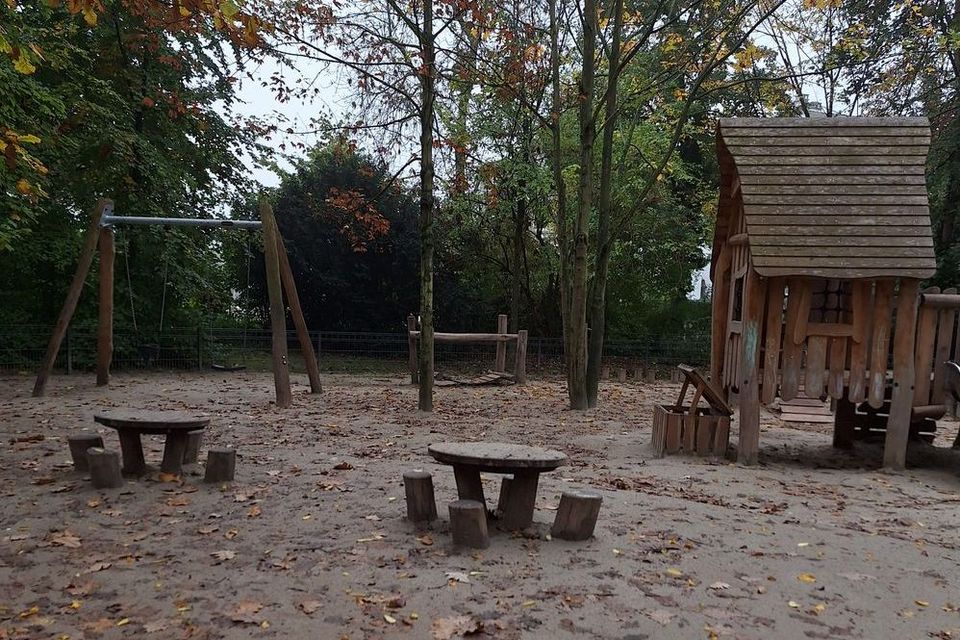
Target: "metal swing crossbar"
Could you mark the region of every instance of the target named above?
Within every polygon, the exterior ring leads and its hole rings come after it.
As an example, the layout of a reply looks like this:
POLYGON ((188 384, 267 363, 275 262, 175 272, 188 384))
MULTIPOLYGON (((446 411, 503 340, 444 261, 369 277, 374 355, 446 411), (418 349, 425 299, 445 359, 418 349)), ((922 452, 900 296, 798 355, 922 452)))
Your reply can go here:
POLYGON ((42 396, 78 301, 95 254, 99 253, 99 298, 97 344, 97 386, 108 385, 113 352, 114 224, 261 229, 264 236, 264 254, 268 295, 270 302, 270 319, 272 339, 272 356, 277 408, 289 406, 292 400, 288 366, 285 309, 283 297, 285 292, 302 351, 312 393, 321 393, 318 364, 303 314, 286 250, 270 206, 265 200, 260 203, 260 221, 215 219, 171 218, 135 216, 113 216, 114 203, 103 197, 97 203, 86 231, 77 267, 42 361, 33 390, 33 397, 42 396))

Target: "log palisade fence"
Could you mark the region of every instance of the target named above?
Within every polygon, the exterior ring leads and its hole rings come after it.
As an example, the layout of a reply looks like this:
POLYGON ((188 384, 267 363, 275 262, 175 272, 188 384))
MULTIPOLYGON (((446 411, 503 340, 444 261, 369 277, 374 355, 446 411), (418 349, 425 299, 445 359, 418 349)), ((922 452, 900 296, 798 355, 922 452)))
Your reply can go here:
POLYGON ((871 430, 885 433, 884 466, 904 468, 908 438, 930 427, 929 418, 942 414, 944 402, 943 363, 957 351, 955 320, 960 301, 953 291, 928 290, 921 296, 918 285, 936 270, 924 172, 930 136, 929 122, 923 118, 747 118, 720 120, 717 137, 721 187, 711 269, 714 282, 711 377, 740 408, 738 458, 745 464, 756 463, 759 443, 759 404, 781 399, 833 397, 837 403, 834 445, 847 447, 852 439, 871 430))
MULTIPOLYGON (((493 372, 507 374, 506 359, 508 345, 512 343, 515 347, 515 358, 513 380, 520 385, 526 383, 526 356, 528 340, 528 330, 519 330, 515 333, 508 333, 508 315, 499 314, 496 333, 454 333, 434 332, 434 341, 440 343, 496 343, 496 352, 493 372)), ((417 351, 421 333, 417 328, 417 318, 411 314, 407 317, 409 357, 410 384, 419 385, 419 369, 417 351)), ((500 377, 509 377, 508 374, 500 377)))

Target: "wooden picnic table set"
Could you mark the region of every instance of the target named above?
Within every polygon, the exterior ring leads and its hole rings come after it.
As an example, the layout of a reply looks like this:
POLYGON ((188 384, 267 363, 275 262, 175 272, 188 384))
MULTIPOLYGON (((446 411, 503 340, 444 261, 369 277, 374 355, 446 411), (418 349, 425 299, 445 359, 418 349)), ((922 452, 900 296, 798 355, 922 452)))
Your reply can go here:
MULTIPOLYGON (((98 412, 94 417, 95 422, 115 430, 118 435, 122 459, 116 452, 105 448, 102 437, 95 433, 82 433, 69 436, 68 441, 75 468, 79 471, 89 472, 93 486, 97 488, 118 488, 124 485, 123 476, 142 477, 148 473, 141 437, 145 435, 166 435, 160 470, 161 477, 178 478, 183 474, 184 464, 196 464, 204 430, 211 423, 208 417, 183 411, 115 409, 98 412)), ((213 482, 232 481, 235 474, 236 450, 228 448, 214 448, 208 450, 204 481, 213 482)))
MULTIPOLYGON (((533 524, 536 498, 540 474, 554 470, 567 463, 567 455, 559 451, 518 444, 491 442, 442 442, 429 445, 428 452, 437 462, 453 467, 458 499, 449 504, 450 529, 454 544, 462 547, 485 548, 489 545, 488 519, 504 531, 524 530, 533 524), (487 510, 481 473, 503 474, 497 507, 492 513, 487 510)), ((564 491, 551 532, 554 537, 570 540, 584 540, 592 537, 602 499, 599 494, 580 491, 564 491)), ((416 523, 430 522, 438 517, 431 473, 420 470, 404 473, 408 519, 416 523)))

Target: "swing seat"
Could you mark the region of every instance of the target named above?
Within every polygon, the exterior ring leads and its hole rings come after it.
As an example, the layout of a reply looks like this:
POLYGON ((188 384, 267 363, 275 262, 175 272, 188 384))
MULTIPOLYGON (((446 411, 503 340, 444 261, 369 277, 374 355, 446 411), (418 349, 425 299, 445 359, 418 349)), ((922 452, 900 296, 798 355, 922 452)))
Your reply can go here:
POLYGON ((211 368, 216 371, 229 372, 233 372, 246 370, 246 365, 232 365, 212 364, 211 368))

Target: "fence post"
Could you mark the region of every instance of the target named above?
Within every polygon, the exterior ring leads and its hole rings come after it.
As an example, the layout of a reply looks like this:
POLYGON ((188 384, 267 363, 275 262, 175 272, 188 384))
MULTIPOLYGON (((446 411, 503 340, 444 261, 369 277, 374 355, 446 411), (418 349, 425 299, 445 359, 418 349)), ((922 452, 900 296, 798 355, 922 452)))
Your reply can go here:
POLYGON ((196 341, 197 357, 197 365, 198 369, 203 369, 202 358, 202 324, 198 324, 197 331, 196 341))
MULTIPOLYGON (((496 344, 496 353, 494 370, 498 372, 502 372, 506 370, 506 359, 507 343, 499 340, 496 344)), ((497 323, 497 333, 504 334, 508 332, 508 315, 499 313, 497 323)))
POLYGON ((73 370, 72 353, 72 329, 68 326, 66 333, 66 371, 68 375, 72 374, 73 370))
POLYGON ((417 340, 411 333, 417 329, 415 316, 411 313, 407 319, 409 359, 409 368, 411 384, 417 385, 419 381, 419 377, 418 373, 419 367, 417 353, 417 340))
POLYGON ((528 341, 528 330, 518 330, 518 336, 516 349, 515 372, 515 379, 518 384, 525 384, 526 380, 526 357, 528 341))

